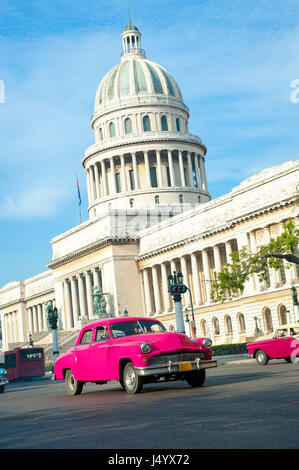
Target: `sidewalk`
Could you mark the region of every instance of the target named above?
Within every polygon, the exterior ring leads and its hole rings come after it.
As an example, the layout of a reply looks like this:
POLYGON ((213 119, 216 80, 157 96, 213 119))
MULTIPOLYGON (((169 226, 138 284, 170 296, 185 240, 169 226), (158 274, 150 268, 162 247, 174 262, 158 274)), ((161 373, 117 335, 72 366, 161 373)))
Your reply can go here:
POLYGON ((240 354, 238 355, 227 355, 213 356, 213 359, 217 360, 217 364, 218 366, 223 365, 228 363, 231 365, 236 365, 244 363, 253 363, 254 359, 248 354, 240 354))

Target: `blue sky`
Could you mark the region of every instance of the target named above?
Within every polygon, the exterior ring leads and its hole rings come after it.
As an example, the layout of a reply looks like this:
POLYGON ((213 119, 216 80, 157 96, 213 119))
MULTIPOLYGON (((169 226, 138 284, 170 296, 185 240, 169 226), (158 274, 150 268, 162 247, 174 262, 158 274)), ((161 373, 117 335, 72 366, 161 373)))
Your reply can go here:
POLYGON ((81 162, 85 149, 94 142, 90 122, 97 86, 106 72, 119 62, 122 48, 120 34, 127 21, 127 8, 130 7, 132 20, 142 32, 143 45, 148 58, 166 67, 180 85, 185 102, 190 108, 190 132, 199 135, 208 149, 206 166, 210 192, 214 198, 226 193, 243 180, 266 167, 299 158, 299 136, 298 127, 299 105, 291 102, 291 82, 299 77, 299 2, 295 0, 155 0, 147 2, 84 0, 0 0, 0 78, 5 84, 5 102, 0 104, 0 257, 0 286, 10 281, 24 279, 44 271, 51 258, 51 238, 79 224, 76 185, 77 172, 81 190, 83 219, 87 220, 87 199, 85 178, 81 162))

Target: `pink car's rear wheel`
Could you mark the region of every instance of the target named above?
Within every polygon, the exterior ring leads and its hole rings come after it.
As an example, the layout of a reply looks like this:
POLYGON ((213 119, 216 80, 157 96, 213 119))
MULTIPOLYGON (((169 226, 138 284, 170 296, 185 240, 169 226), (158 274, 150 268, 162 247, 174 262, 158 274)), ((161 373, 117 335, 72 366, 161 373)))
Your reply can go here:
POLYGON ((83 383, 75 379, 72 371, 70 370, 72 369, 68 369, 66 372, 65 377, 65 382, 67 393, 70 395, 79 395, 82 391, 83 387, 83 383))

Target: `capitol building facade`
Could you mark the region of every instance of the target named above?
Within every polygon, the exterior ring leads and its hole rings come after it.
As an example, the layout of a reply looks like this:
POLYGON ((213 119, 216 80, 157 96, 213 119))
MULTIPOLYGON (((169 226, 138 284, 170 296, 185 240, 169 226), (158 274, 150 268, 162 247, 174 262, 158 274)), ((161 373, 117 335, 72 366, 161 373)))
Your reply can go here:
POLYGON ((106 301, 107 313, 116 316, 141 315, 158 317, 170 331, 176 328, 173 300, 168 292, 168 274, 180 271, 192 295, 184 294, 183 299, 184 317, 190 316, 193 307, 196 324, 197 336, 209 336, 215 344, 243 342, 254 338, 257 325, 262 334, 269 335, 280 324, 295 320, 291 292, 292 285, 299 287, 299 266, 290 265, 290 269, 270 270, 270 280, 261 282, 254 276, 247 282, 244 291, 234 300, 216 304, 211 297, 211 286, 217 273, 230 258, 230 253, 246 245, 253 253, 261 245, 280 234, 288 217, 298 222, 298 208, 293 203, 299 185, 299 160, 291 161, 266 169, 244 181, 227 194, 211 201, 205 166, 207 149, 199 137, 190 134, 188 129, 189 109, 184 103, 179 86, 165 68, 147 59, 141 44, 141 34, 136 26, 128 23, 121 36, 123 47, 121 62, 106 74, 98 87, 91 124, 95 134, 95 143, 86 150, 82 162, 87 179, 89 220, 52 239, 52 260, 48 262, 46 271, 26 280, 11 282, 0 288, 0 301, 3 343, 3 350, 28 342, 30 332, 38 345, 49 334, 44 311, 44 301, 52 300, 59 312, 59 330, 71 334, 80 329, 83 324, 96 319, 93 297, 93 286, 99 287, 106 301))

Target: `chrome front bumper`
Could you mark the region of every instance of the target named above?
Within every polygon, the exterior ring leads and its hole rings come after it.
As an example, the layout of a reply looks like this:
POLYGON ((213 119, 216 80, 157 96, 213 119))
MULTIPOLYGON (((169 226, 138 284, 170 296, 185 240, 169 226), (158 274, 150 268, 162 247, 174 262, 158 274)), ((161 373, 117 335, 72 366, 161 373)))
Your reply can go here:
POLYGON ((164 375, 176 373, 181 373, 195 371, 210 368, 217 367, 217 360, 204 360, 197 358, 196 360, 188 361, 174 361, 170 360, 162 364, 158 364, 150 365, 144 368, 140 367, 135 367, 137 375, 141 376, 164 375))

